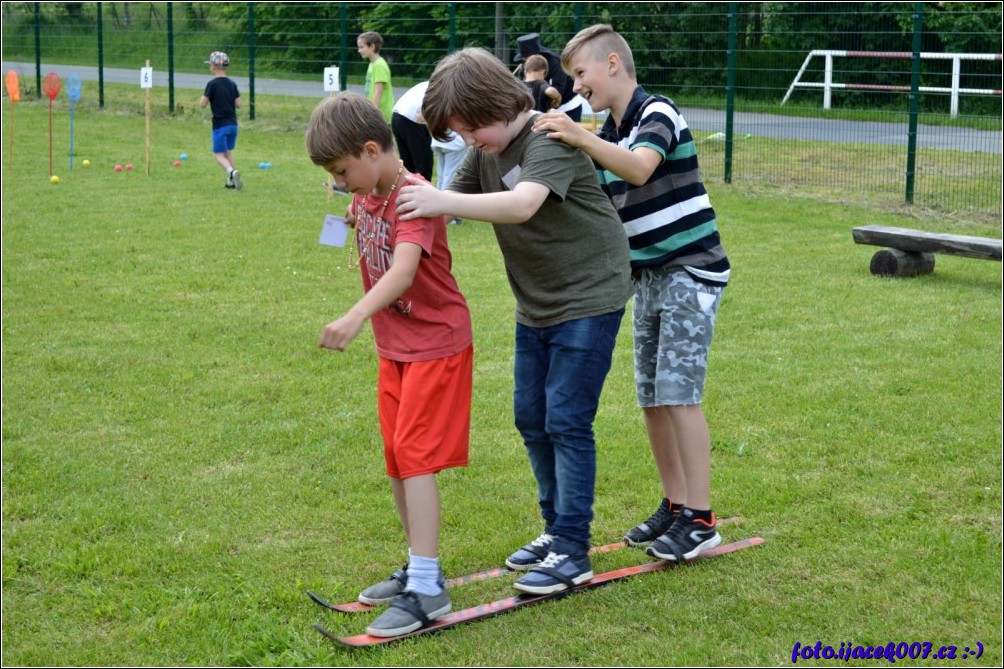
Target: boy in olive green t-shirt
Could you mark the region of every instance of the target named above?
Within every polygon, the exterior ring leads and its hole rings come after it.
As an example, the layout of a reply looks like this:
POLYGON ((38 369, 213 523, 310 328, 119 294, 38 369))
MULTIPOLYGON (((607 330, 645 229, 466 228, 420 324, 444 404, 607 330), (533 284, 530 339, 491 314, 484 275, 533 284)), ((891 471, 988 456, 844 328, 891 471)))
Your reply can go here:
POLYGON ((470 147, 446 191, 440 191, 421 180, 409 178, 398 197, 397 211, 401 219, 445 215, 492 223, 515 302, 514 415, 536 480, 544 533, 507 557, 506 566, 529 573, 514 583, 516 589, 529 594, 548 594, 571 588, 594 577, 588 555, 596 478, 596 447, 593 424, 627 301, 632 293, 627 235, 611 202, 601 190, 592 162, 585 153, 530 130, 536 115, 528 90, 496 57, 484 49, 466 48, 442 58, 432 75, 423 101, 423 114, 432 136, 440 140, 455 131, 470 147))

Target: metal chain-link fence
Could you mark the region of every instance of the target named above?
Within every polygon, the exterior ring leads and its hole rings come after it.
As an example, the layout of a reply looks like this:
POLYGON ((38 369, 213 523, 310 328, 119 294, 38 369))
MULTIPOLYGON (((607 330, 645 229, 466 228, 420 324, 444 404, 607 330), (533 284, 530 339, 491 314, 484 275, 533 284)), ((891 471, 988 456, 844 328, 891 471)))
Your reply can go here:
MULTIPOLYGON (((1001 4, 997 2, 924 3, 906 2, 838 3, 616 3, 399 3, 330 2, 262 3, 3 3, 3 60, 137 68, 150 58, 159 71, 203 73, 208 52, 221 49, 230 53, 232 75, 246 77, 262 97, 273 92, 272 80, 320 81, 325 67, 338 66, 343 87, 361 84, 367 64, 356 54, 355 37, 366 30, 381 32, 396 91, 427 78, 443 54, 466 45, 486 47, 513 68, 518 36, 536 31, 544 45, 557 52, 579 29, 597 23, 611 23, 633 48, 640 85, 675 99, 697 138, 705 178, 816 194, 832 200, 913 205, 966 216, 1001 229, 1001 4)), ((41 71, 31 71, 23 83, 37 95, 41 71)), ((259 101, 252 112, 268 117, 271 110, 259 101)))

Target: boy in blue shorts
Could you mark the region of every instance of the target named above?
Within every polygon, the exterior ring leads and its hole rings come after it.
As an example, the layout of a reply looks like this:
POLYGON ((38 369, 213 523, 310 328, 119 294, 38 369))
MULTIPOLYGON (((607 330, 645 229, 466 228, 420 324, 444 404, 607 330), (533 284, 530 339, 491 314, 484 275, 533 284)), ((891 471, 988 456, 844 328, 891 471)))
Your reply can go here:
POLYGON ((492 222, 515 301, 514 421, 523 439, 536 482, 544 532, 505 560, 510 568, 530 571, 514 584, 519 591, 536 594, 560 592, 593 578, 588 555, 596 476, 596 449, 593 424, 631 286, 626 235, 613 207, 600 188, 590 159, 583 153, 532 131, 533 103, 526 88, 495 56, 481 48, 466 48, 441 59, 430 79, 422 109, 432 137, 443 139, 455 131, 470 147, 446 192, 411 177, 397 200, 401 219, 445 215, 492 222))
POLYGON ((638 401, 643 411, 650 444, 662 485, 663 499, 653 515, 626 533, 625 540, 630 545, 648 544, 647 554, 673 561, 690 560, 721 543, 710 503, 710 434, 701 406, 708 357, 718 305, 730 275, 730 264, 720 241, 714 212, 700 174, 694 141, 678 107, 668 98, 649 94, 637 84, 632 53, 626 41, 608 25, 595 25, 579 32, 563 49, 561 65, 575 80, 574 88, 596 111, 609 110, 609 116, 598 136, 552 111, 536 121, 534 129, 585 151, 597 165, 603 189, 616 205, 630 241, 632 271, 636 287, 634 306, 635 371, 638 401))
POLYGON ((212 148, 215 159, 227 173, 225 188, 240 190, 243 186, 240 174, 235 167, 232 153, 236 145, 238 130, 238 123, 236 109, 241 107, 240 93, 236 83, 227 76, 227 69, 229 65, 229 59, 226 53, 216 51, 211 53, 207 61, 214 76, 207 84, 199 103, 201 108, 211 105, 213 130, 212 135, 212 148))

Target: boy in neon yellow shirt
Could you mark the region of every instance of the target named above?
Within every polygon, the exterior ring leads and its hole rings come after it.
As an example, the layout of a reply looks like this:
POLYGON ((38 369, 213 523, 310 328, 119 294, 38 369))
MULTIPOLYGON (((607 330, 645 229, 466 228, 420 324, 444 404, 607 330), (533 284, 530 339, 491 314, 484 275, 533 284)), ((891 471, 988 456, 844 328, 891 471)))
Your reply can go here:
POLYGON ((380 54, 383 44, 383 38, 379 33, 370 31, 360 34, 357 39, 357 52, 370 63, 367 69, 365 81, 365 96, 378 107, 389 125, 391 121, 394 103, 390 69, 388 63, 380 54))

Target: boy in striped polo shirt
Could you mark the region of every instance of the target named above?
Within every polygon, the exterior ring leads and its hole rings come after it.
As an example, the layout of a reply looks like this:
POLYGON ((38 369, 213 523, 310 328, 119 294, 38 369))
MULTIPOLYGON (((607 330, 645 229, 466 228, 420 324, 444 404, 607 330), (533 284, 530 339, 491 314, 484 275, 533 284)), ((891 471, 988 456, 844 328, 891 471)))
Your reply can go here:
POLYGON ((635 372, 638 401, 643 411, 650 443, 662 485, 663 498, 655 514, 626 533, 625 540, 630 545, 648 544, 647 553, 661 559, 687 561, 721 543, 710 503, 710 434, 700 405, 717 309, 731 270, 719 237, 715 215, 700 174, 694 141, 678 107, 668 98, 648 94, 637 82, 632 53, 626 41, 608 25, 594 25, 579 32, 563 49, 561 65, 575 80, 574 91, 584 97, 595 111, 609 110, 609 117, 597 136, 561 114, 550 112, 539 118, 532 128, 585 151, 597 164, 601 185, 617 209, 629 237, 631 266, 636 288, 634 303, 635 372))

